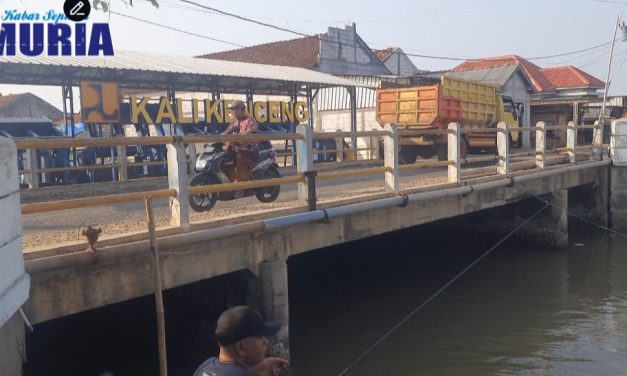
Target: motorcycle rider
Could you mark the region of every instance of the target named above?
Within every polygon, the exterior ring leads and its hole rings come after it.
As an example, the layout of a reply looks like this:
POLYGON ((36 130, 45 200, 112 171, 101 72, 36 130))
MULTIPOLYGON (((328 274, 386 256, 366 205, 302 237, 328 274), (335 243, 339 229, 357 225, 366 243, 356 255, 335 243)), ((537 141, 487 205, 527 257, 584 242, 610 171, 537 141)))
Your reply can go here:
MULTIPOLYGON (((235 177, 236 181, 240 182, 252 180, 251 171, 258 158, 259 154, 257 142, 245 142, 233 141, 228 143, 228 147, 227 152, 233 153, 235 166, 235 177)), ((244 102, 240 100, 235 100, 227 107, 233 111, 233 119, 229 126, 222 134, 226 135, 235 133, 244 134, 256 133, 258 129, 258 123, 255 118, 249 115, 246 111, 246 106, 244 102)), ((233 176, 229 176, 229 180, 233 181, 233 176)))

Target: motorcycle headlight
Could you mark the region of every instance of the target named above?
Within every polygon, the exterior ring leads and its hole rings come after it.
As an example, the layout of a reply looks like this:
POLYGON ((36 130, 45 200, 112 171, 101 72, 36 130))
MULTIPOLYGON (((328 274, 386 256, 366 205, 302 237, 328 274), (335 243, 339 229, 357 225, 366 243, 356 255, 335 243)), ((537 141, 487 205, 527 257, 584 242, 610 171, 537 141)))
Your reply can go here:
POLYGON ((199 156, 196 161, 195 168, 197 170, 204 170, 206 167, 208 162, 211 158, 211 155, 209 154, 203 154, 199 156))

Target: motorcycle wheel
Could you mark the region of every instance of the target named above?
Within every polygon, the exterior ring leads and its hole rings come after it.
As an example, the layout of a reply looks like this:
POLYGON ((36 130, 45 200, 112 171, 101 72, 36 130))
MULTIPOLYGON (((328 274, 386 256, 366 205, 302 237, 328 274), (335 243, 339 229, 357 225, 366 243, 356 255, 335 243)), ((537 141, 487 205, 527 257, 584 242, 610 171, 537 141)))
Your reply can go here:
MULTIPOLYGON (((214 192, 214 193, 191 195, 189 197, 189 204, 192 209, 198 212, 208 211, 213 208, 218 198, 218 193, 214 192)), ((198 186, 216 184, 220 184, 220 180, 214 174, 208 173, 201 173, 192 177, 189 184, 191 186, 198 186)))
MULTIPOLYGON (((266 187, 262 188, 259 188, 256 194, 258 200, 263 203, 269 203, 274 201, 278 198, 280 191, 280 184, 275 186, 266 187)), ((282 176, 276 168, 270 168, 264 172, 263 179, 268 179, 279 178, 282 176)))

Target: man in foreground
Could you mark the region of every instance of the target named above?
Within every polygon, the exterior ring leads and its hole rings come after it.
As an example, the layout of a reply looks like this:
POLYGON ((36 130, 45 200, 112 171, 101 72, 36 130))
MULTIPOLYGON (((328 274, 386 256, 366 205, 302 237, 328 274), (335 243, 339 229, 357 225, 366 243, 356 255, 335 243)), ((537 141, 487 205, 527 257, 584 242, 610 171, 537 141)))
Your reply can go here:
POLYGON ((200 365, 193 376, 278 376, 289 364, 287 360, 279 358, 265 358, 268 342, 266 336, 274 334, 280 329, 280 324, 276 322, 264 322, 258 312, 247 306, 236 306, 228 309, 219 316, 215 333, 220 349, 219 356, 210 358, 200 365))

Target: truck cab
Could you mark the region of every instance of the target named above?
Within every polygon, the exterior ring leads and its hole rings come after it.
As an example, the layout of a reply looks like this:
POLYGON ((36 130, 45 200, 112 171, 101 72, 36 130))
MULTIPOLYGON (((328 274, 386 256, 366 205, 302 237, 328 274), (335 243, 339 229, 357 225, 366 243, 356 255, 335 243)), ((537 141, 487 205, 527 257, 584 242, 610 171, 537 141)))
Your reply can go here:
MULTIPOLYGON (((519 127, 521 123, 522 117, 522 104, 516 104, 511 97, 507 96, 501 96, 502 100, 502 114, 500 118, 511 127, 519 127)), ((510 132, 510 141, 512 146, 519 147, 519 132, 510 132)))

